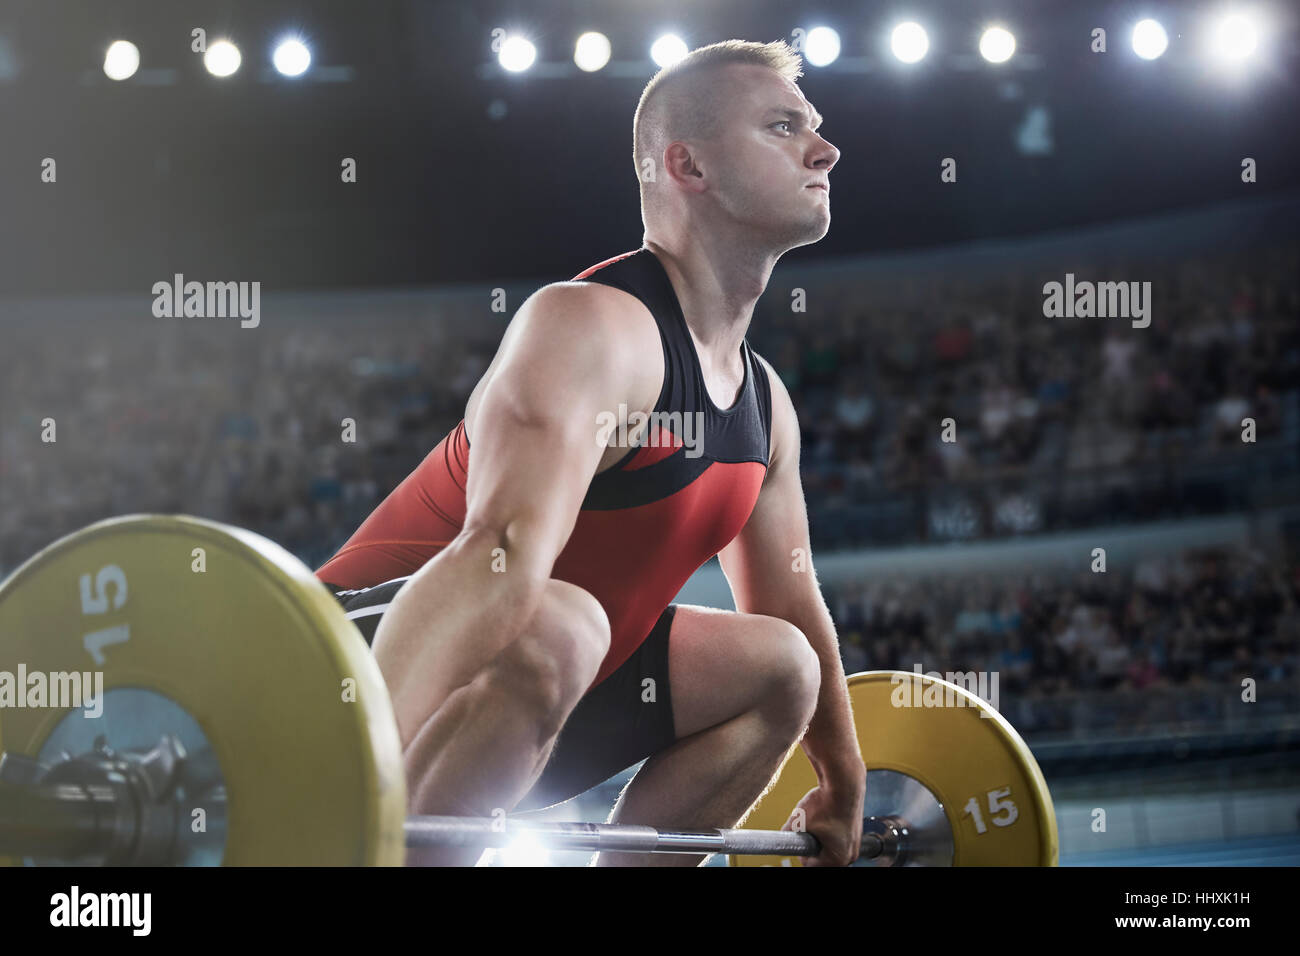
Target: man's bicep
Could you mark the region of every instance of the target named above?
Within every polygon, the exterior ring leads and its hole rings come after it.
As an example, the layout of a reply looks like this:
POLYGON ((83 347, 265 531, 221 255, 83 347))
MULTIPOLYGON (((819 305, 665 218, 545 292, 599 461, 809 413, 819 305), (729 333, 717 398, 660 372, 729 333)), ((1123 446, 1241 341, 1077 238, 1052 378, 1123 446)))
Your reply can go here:
POLYGON ((522 543, 546 574, 571 533, 582 501, 604 450, 599 431, 599 412, 620 400, 619 343, 611 340, 604 317, 583 312, 590 298, 570 293, 550 295, 524 307, 535 310, 522 319, 490 380, 486 382, 475 418, 467 494, 466 527, 483 527, 522 543))

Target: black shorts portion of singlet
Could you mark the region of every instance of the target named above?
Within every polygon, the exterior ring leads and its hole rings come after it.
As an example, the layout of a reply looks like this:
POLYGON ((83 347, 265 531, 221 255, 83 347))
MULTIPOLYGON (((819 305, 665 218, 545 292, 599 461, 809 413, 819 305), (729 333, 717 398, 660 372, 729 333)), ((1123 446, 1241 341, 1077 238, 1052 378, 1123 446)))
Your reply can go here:
MULTIPOLYGON (((566 801, 670 746, 676 740, 669 676, 669 636, 676 605, 667 606, 646 638, 622 665, 582 697, 566 720, 540 778, 516 807, 516 811, 536 810, 566 801), (646 678, 653 680, 654 700, 646 701, 646 678)), ((326 584, 368 644, 372 642, 382 615, 408 578, 404 577, 365 589, 347 590, 326 584)))

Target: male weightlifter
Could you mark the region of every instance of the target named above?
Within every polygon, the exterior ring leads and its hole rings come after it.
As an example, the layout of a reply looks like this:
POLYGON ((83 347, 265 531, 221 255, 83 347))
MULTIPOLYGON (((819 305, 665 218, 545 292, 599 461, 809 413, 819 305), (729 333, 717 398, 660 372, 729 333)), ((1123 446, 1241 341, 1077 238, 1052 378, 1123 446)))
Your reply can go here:
MULTIPOLYGON (((731 41, 699 48, 648 82, 634 117, 634 151, 645 230, 643 246, 537 291, 521 305, 457 426, 373 512, 339 552, 317 571, 371 644, 391 694, 408 773, 410 813, 484 816, 557 804, 649 757, 618 799, 610 821, 679 828, 735 827, 767 785, 793 745, 801 740, 820 782, 798 805, 824 850, 811 864, 845 865, 858 855, 865 777, 832 622, 812 572, 792 570, 810 553, 795 410, 781 380, 745 341, 752 310, 781 254, 822 239, 829 227, 828 175, 840 152, 816 131, 821 119, 797 86, 802 60, 787 44, 731 41), (692 572, 718 553, 738 611, 669 604, 692 572), (623 446, 613 420, 635 434, 623 446)), ((703 855, 600 853, 605 865, 698 865, 703 855)), ((438 847, 412 856, 413 862, 471 864, 480 852, 438 847)))

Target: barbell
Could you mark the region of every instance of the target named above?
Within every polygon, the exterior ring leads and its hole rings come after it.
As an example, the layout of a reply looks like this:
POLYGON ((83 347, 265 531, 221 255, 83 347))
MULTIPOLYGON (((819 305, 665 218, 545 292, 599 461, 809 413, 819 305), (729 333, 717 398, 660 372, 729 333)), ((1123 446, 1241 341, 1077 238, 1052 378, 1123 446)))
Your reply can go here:
MULTIPOLYGON (((185 515, 133 515, 101 521, 47 546, 0 586, 0 862, 291 865, 401 864, 408 846, 507 846, 523 838, 554 849, 728 854, 732 865, 793 865, 820 850, 815 835, 778 829, 818 778, 797 746, 738 830, 666 830, 621 824, 543 823, 520 817, 408 817, 400 742, 386 687, 365 641, 311 570, 277 544, 249 531, 185 515), (103 680, 99 700, 77 693, 103 680)), ((867 776, 862 865, 1056 865, 1058 841, 1051 795, 1030 750, 1011 725, 982 699, 955 684, 917 673, 878 671, 849 676, 848 689, 867 776)))

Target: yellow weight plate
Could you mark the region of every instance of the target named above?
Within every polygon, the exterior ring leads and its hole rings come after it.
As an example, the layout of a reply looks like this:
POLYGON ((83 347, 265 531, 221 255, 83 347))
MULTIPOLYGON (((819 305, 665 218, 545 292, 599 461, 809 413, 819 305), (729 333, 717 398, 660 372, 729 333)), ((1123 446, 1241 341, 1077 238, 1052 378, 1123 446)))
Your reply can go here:
MULTIPOLYGON (((226 865, 395 865, 403 862, 406 797, 399 738, 384 681, 362 638, 309 569, 278 545, 250 532, 185 515, 136 515, 102 521, 54 543, 19 568, 0 588, 0 673, 102 672, 105 697, 118 701, 118 711, 100 718, 113 747, 114 728, 133 726, 133 735, 157 738, 167 731, 207 740, 224 784, 226 824, 223 861, 226 865)), ((85 736, 73 723, 97 724, 80 710, 48 706, 0 709, 0 743, 13 752, 36 756, 57 728, 55 742, 85 736)))
MULTIPOLYGON (((926 786, 940 802, 952 832, 954 866, 1050 866, 1058 863, 1058 838, 1054 808, 1046 782, 1027 745, 1007 720, 980 698, 955 684, 908 672, 876 671, 850 675, 848 684, 858 742, 867 770, 867 787, 870 794, 872 770, 890 770, 910 776, 926 786), (931 700, 943 701, 949 689, 951 706, 897 706, 900 701, 924 702, 927 687, 931 700)), ((774 783, 744 823, 748 829, 780 829, 802 796, 817 785, 817 777, 801 748, 796 746, 774 783)), ((732 866, 799 865, 797 858, 735 856, 728 858, 732 866)))

